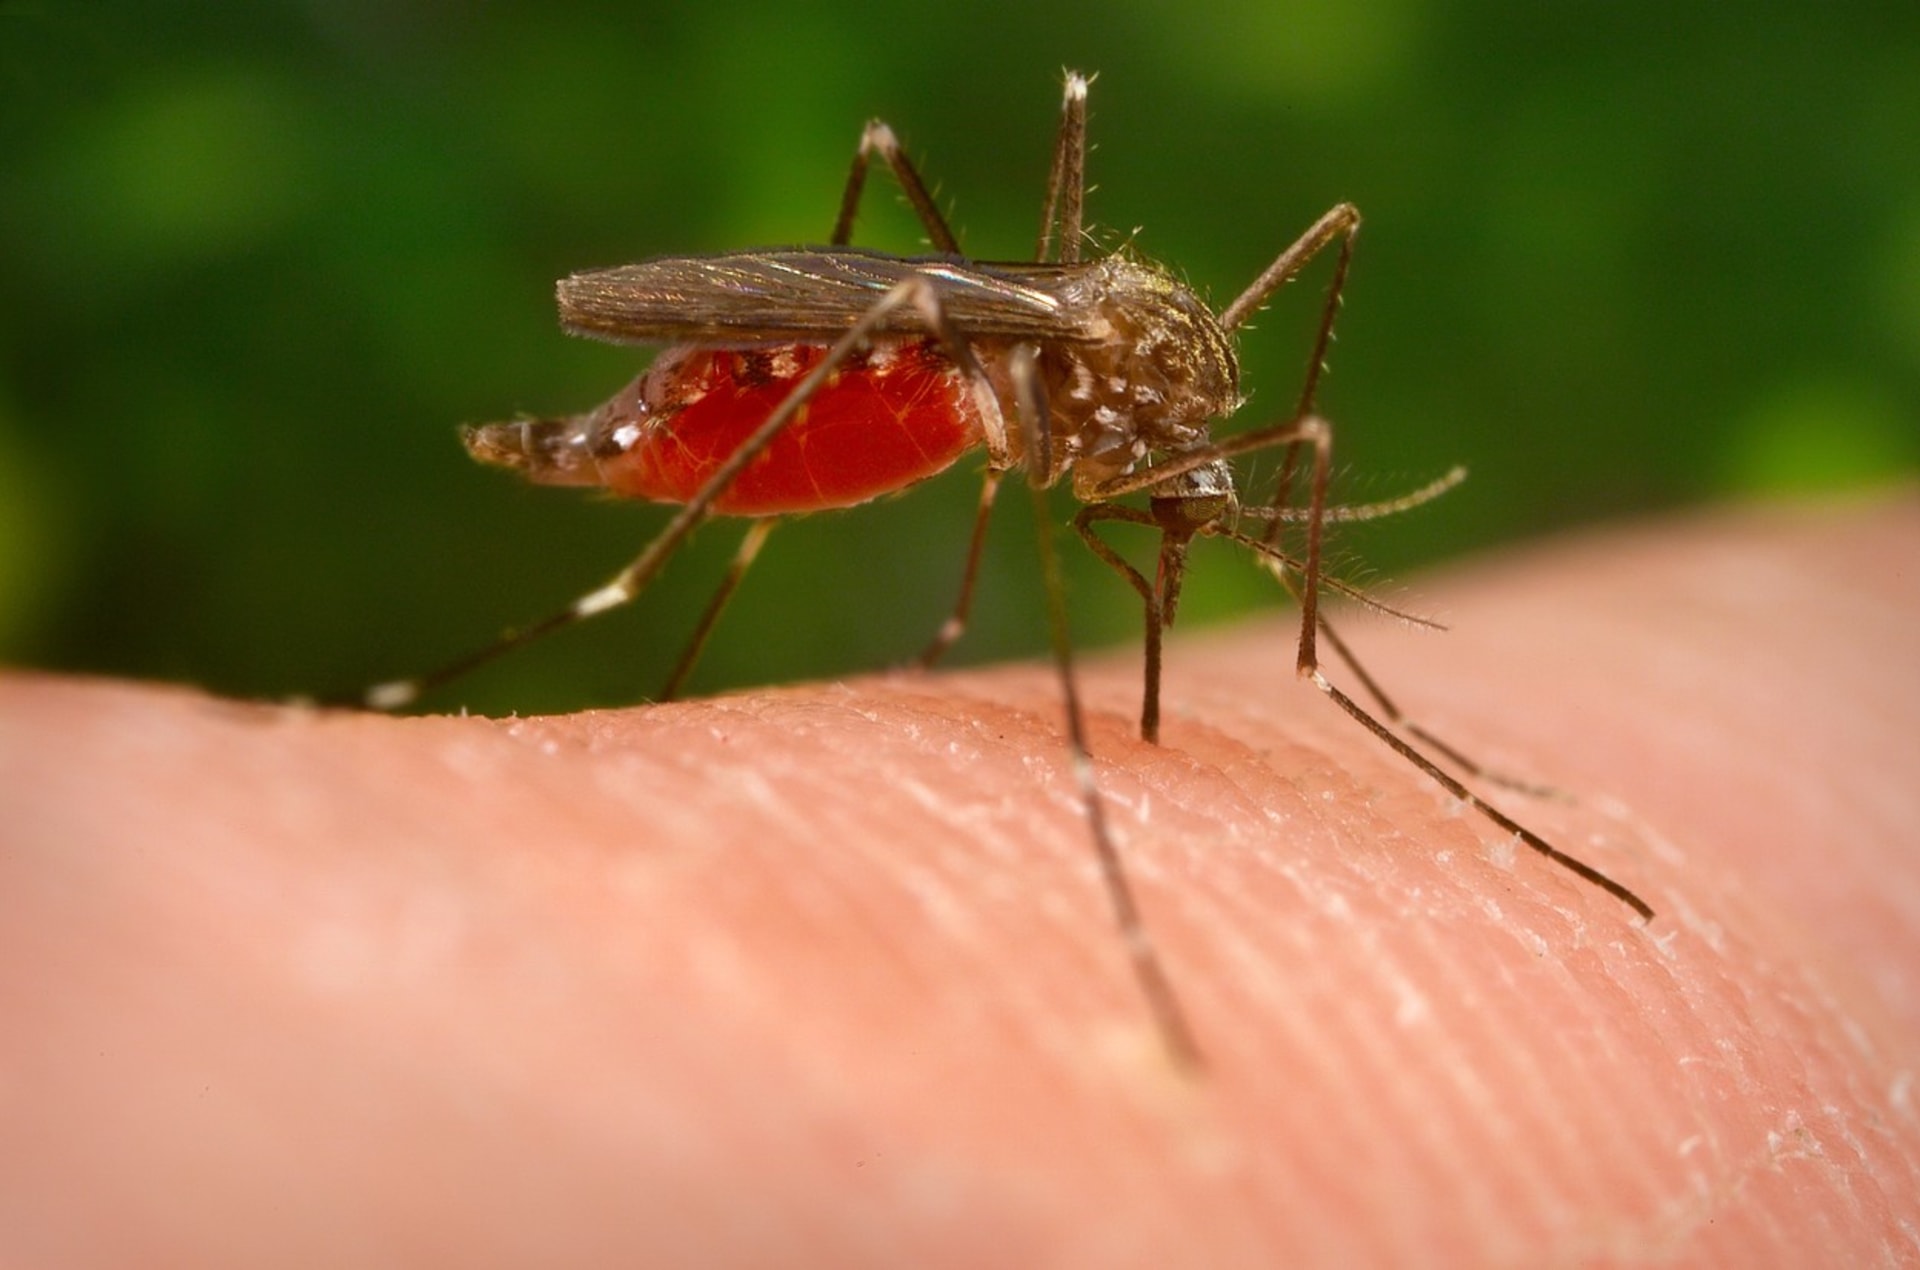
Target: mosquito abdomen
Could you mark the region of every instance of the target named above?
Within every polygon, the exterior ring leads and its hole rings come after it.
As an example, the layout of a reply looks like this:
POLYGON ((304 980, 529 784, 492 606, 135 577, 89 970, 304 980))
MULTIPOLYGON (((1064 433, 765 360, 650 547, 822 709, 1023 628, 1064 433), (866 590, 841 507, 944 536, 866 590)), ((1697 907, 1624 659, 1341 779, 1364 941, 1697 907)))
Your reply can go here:
MULTIPOLYGON (((776 345, 736 350, 685 346, 666 350, 648 371, 595 411, 566 420, 486 425, 466 432, 467 450, 478 460, 514 468, 539 484, 598 485, 620 495, 676 504, 690 500, 821 362, 827 350, 815 345, 776 345)), ((792 421, 712 504, 720 515, 765 516, 849 507, 889 494, 942 471, 983 440, 979 401, 962 374, 931 340, 882 340, 834 372, 802 405, 792 421)))

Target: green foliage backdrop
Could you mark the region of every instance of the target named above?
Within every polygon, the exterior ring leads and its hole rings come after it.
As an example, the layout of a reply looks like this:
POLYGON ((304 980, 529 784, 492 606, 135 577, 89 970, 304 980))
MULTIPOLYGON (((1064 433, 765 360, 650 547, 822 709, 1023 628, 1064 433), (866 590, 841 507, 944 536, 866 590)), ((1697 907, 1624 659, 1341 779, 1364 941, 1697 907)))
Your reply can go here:
MULTIPOLYGON (((283 695, 415 671, 604 580, 663 519, 658 510, 526 488, 464 460, 455 423, 586 408, 626 380, 640 358, 558 335, 549 290, 560 273, 658 254, 822 239, 861 123, 883 114, 910 144, 976 256, 1019 257, 1033 237, 1062 66, 1094 71, 1092 219, 1224 302, 1322 209, 1346 197, 1368 215, 1323 405, 1339 424, 1342 494, 1380 498, 1466 461, 1474 479, 1439 505, 1342 540, 1351 557, 1387 574, 1503 539, 1692 501, 1888 480, 1920 456, 1920 9, 1900 6, 1435 3, 1428 0, 1238 0, 1212 5, 435 4, 422 0, 270 0, 222 6, 0 0, 0 653, 17 663, 190 680, 227 692, 283 695)), ((975 484, 969 469, 884 504, 783 529, 712 647, 699 687, 853 672, 900 659, 932 631, 952 591, 975 484)), ((641 607, 498 666, 440 701, 526 711, 636 699, 656 682, 736 536, 714 526, 641 607)), ((1005 501, 968 659, 1037 652, 1044 640, 1026 512, 1005 501)), ((1282 412, 1297 384, 1324 269, 1278 302, 1246 340, 1247 426, 1282 412)), ((1125 641, 1138 620, 1126 590, 1064 540, 1082 642, 1125 641)), ((1189 620, 1272 601, 1254 570, 1218 551, 1198 559, 1189 620)), ((912 251, 912 223, 883 192, 862 224, 865 242, 912 251)))

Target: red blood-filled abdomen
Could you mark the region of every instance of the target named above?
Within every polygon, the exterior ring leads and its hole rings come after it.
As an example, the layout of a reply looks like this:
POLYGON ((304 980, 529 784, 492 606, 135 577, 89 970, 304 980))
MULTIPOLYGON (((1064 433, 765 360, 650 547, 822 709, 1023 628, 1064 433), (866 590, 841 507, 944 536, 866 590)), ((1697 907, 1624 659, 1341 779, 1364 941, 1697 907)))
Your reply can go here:
MULTIPOLYGON (((713 505, 718 513, 755 516, 851 507, 938 473, 983 439, 978 407, 965 378, 929 339, 884 342, 842 366, 713 505)), ((819 346, 790 345, 742 350, 685 347, 667 350, 640 380, 607 407, 600 435, 613 445, 600 451, 600 473, 607 487, 621 494, 677 504, 689 500, 826 355, 819 346)))

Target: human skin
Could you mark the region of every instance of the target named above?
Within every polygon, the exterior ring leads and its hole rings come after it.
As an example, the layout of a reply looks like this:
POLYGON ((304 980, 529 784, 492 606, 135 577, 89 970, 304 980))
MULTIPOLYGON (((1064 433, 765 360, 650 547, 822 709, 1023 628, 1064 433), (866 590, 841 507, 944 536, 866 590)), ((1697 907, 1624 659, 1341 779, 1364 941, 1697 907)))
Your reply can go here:
POLYGON ((1652 924, 1461 808, 1294 677, 1285 618, 1172 642, 1163 746, 1133 736, 1137 665, 1121 653, 1085 665, 1097 776, 1152 934, 1206 1057, 1197 1075, 1171 1066, 1138 996, 1098 882, 1062 737, 1058 689, 1045 667, 888 676, 549 719, 392 718, 220 701, 186 689, 16 674, 0 682, 0 1263, 24 1265, 494 1264, 931 1266, 1464 1264, 1879 1265, 1920 1260, 1920 745, 1920 500, 1909 494, 1850 507, 1742 509, 1575 539, 1415 581, 1403 598, 1454 627, 1444 636, 1351 616, 1342 627, 1407 711, 1488 765, 1565 790, 1559 799, 1492 792, 1515 817, 1649 900, 1652 924))

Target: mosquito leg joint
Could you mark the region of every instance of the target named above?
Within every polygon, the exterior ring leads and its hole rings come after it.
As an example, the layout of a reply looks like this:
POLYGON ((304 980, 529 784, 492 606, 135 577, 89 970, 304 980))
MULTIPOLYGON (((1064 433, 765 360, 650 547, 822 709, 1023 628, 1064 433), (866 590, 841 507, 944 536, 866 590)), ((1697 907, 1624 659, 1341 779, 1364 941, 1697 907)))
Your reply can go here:
POLYGON ((581 619, 589 618, 618 607, 630 601, 634 596, 633 586, 623 577, 578 598, 572 606, 571 612, 574 617, 581 619))
POLYGON ((407 679, 391 681, 374 685, 365 690, 362 700, 366 708, 377 711, 391 711, 401 709, 414 703, 420 695, 420 683, 416 680, 407 679))

